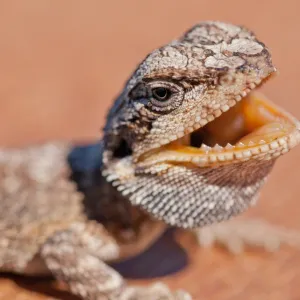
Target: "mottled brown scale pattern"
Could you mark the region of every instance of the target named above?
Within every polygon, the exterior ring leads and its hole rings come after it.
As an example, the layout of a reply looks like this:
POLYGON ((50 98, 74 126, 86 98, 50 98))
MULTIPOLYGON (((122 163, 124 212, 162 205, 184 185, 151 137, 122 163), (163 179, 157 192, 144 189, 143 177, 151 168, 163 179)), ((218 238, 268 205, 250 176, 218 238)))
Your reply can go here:
MULTIPOLYGON (((0 194, 1 200, 0 223, 0 228, 1 232, 5 232, 1 239, 0 258, 0 267, 5 270, 9 270, 13 267, 14 271, 23 273, 29 262, 38 254, 40 247, 50 235, 58 230, 68 227, 71 222, 78 221, 83 221, 85 216, 81 215, 82 207, 82 195, 76 192, 76 185, 68 180, 66 169, 66 155, 69 147, 57 144, 47 145, 38 148, 30 148, 25 151, 19 150, 2 151, 0 165, 1 171, 5 174, 2 178, 0 194), (52 164, 55 160, 55 169, 52 164), (32 155, 38 155, 35 159, 32 155)), ((30 269, 26 271, 30 274, 30 269)))

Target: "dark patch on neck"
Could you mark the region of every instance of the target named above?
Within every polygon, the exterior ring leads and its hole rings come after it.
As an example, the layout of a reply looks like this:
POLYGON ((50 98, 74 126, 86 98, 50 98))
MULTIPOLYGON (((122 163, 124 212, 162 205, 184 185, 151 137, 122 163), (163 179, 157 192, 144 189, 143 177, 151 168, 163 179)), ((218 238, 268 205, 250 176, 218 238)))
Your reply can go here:
POLYGON ((104 225, 107 230, 120 242, 123 243, 134 242, 137 237, 138 237, 141 226, 149 217, 139 209, 135 207, 133 207, 126 197, 122 196, 100 173, 95 177, 94 184, 84 189, 83 192, 85 196, 83 201, 84 209, 88 219, 95 220, 104 225))
MULTIPOLYGON (((68 162, 72 172, 70 177, 76 184, 78 190, 84 194, 83 204, 83 208, 88 219, 95 220, 105 226, 117 239, 122 236, 125 231, 131 234, 126 235, 134 238, 138 233, 141 225, 148 217, 138 209, 134 207, 129 203, 128 199, 123 196, 103 177, 101 172, 102 162, 102 142, 81 146, 77 146, 72 149, 68 157, 68 162)), ((116 149, 115 155, 120 157, 130 155, 130 150, 124 140, 120 145, 119 149, 116 149)))

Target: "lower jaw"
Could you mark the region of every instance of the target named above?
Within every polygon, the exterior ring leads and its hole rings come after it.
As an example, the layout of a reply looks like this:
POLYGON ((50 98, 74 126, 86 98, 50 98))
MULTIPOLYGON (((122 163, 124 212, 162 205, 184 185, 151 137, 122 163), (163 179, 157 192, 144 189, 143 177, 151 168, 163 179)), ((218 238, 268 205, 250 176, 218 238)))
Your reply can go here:
POLYGON ((300 132, 297 126, 298 122, 291 116, 259 94, 252 92, 235 106, 221 116, 200 129, 162 147, 156 152, 145 159, 141 164, 150 164, 162 162, 191 163, 198 166, 216 166, 231 163, 245 161, 252 159, 268 160, 273 159, 287 152, 300 142, 300 132))

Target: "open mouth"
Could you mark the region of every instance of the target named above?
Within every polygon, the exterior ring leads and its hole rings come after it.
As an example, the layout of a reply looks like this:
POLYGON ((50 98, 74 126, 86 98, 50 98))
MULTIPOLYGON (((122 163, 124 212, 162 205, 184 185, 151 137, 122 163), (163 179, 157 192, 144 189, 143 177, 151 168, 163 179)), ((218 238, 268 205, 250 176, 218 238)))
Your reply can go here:
MULTIPOLYGON (((244 161, 254 157, 265 159, 270 159, 286 152, 295 145, 299 141, 291 141, 295 134, 299 137, 299 133, 296 121, 288 114, 256 92, 251 92, 234 106, 217 118, 199 129, 161 147, 155 154, 155 162, 169 161, 182 162, 191 162, 198 165, 203 166, 214 164, 222 164, 234 161, 244 161)), ((150 155, 144 162, 146 163, 152 160, 150 155)))

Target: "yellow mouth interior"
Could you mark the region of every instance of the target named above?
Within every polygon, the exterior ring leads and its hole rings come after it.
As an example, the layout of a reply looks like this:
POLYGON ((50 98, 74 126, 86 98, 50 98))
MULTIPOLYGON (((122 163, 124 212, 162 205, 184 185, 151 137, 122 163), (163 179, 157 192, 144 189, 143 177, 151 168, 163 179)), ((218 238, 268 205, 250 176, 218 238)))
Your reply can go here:
POLYGON ((281 110, 263 97, 263 96, 256 93, 251 93, 229 110, 216 119, 205 126, 171 143, 167 146, 168 150, 173 150, 189 153, 197 153, 201 154, 205 153, 212 148, 212 150, 225 151, 229 149, 233 150, 234 147, 252 147, 260 144, 269 143, 292 132, 295 126, 288 116, 284 114, 281 110))

